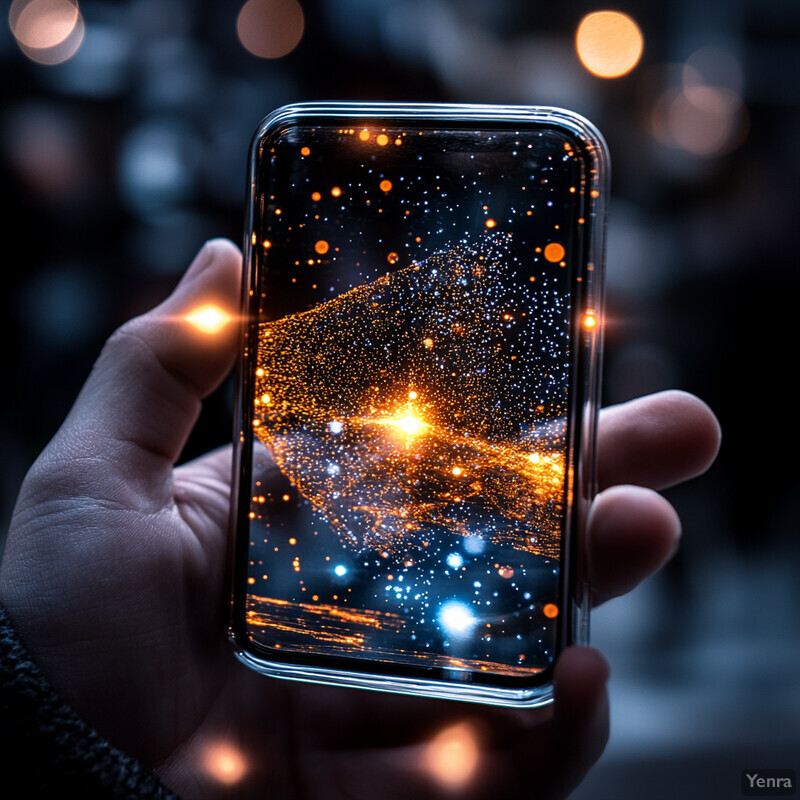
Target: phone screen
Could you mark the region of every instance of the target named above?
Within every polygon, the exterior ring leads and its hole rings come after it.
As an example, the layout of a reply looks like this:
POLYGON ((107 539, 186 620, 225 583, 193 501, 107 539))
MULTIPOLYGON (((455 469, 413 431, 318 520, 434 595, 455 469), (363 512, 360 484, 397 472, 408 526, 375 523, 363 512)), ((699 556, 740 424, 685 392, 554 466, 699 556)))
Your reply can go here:
POLYGON ((244 627, 249 645, 269 659, 414 675, 468 675, 470 681, 507 685, 535 679, 552 665, 562 613, 562 558, 572 493, 576 368, 573 355, 581 326, 593 323, 580 298, 586 271, 583 229, 591 180, 585 155, 566 132, 531 125, 518 128, 481 123, 418 124, 350 120, 348 124, 308 120, 280 125, 260 143, 252 249, 256 265, 250 290, 253 339, 245 380, 249 382, 246 507, 248 534, 244 627))

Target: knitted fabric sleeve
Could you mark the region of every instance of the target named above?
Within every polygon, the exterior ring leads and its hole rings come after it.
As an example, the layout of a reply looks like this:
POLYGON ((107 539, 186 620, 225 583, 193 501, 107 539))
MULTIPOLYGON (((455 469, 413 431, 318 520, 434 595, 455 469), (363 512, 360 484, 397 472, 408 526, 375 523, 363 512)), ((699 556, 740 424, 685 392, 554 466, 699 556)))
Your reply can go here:
POLYGON ((0 760, 6 785, 13 786, 14 775, 19 776, 18 797, 107 798, 177 800, 177 796, 134 759, 113 746, 79 718, 49 684, 20 641, 4 608, 0 605, 0 760))

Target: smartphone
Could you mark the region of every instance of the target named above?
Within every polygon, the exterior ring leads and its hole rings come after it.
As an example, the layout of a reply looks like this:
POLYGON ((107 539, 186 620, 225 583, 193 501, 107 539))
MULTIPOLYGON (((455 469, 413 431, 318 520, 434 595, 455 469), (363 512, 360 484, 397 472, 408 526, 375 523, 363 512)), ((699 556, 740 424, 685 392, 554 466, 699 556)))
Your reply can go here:
POLYGON ((271 676, 512 706, 536 706, 550 701, 553 663, 565 645, 588 640, 588 597, 581 552, 585 518, 595 482, 595 436, 600 368, 607 150, 596 128, 576 114, 555 108, 434 104, 307 103, 284 107, 267 116, 255 133, 250 151, 245 240, 244 321, 235 430, 230 640, 243 663, 271 676))

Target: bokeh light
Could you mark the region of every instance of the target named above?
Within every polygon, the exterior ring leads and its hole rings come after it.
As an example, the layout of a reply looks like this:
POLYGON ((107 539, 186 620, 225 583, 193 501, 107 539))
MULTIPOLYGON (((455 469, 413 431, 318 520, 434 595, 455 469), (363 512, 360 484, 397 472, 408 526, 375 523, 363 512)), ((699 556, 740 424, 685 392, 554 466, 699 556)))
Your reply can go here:
POLYGON ((427 746, 423 762, 428 773, 436 782, 445 788, 453 790, 463 788, 473 777, 479 764, 480 754, 478 739, 474 726, 463 722, 443 729, 427 746))
POLYGON ((44 65, 53 65, 62 63, 70 58, 77 52, 84 38, 85 26, 77 3, 72 0, 14 0, 9 9, 9 27, 21 51, 31 60, 44 65))
POLYGON ((590 14, 583 18, 578 27, 575 40, 577 53, 583 65, 594 75, 605 78, 615 78, 627 74, 639 63, 643 50, 643 37, 641 31, 635 21, 627 15, 617 11, 599 11, 590 14))
POLYGON ((222 330, 231 319, 230 315, 218 306, 211 304, 206 304, 192 311, 185 317, 186 321, 193 325, 196 329, 204 333, 211 334, 215 334, 222 330))
POLYGON ((249 53, 261 58, 274 59, 288 55, 299 43, 303 35, 305 24, 303 11, 297 0, 247 0, 237 17, 237 34, 241 43, 249 53))
POLYGON ((226 742, 217 742, 207 746, 202 755, 202 766, 207 775, 219 783, 230 786, 239 782, 246 774, 248 770, 247 762, 240 751, 232 745, 226 742))

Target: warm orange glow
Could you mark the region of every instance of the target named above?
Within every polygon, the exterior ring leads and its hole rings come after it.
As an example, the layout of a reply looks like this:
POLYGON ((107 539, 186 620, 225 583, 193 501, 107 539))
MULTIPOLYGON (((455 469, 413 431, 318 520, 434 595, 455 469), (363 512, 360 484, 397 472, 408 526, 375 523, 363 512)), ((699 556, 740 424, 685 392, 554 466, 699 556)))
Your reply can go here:
POLYGON ((408 396, 410 400, 415 400, 418 398, 418 394, 415 390, 410 390, 408 396))
POLYGON ((456 476, 460 476, 461 475, 463 471, 461 467, 456 466, 452 468, 452 474, 456 476))
POLYGON ((544 255, 547 260, 553 263, 558 263, 565 257, 565 249, 561 244, 553 242, 547 245, 544 249, 544 255))
POLYGON ((292 51, 301 40, 304 30, 304 14, 297 0, 247 0, 239 13, 236 25, 238 38, 245 49, 256 57, 272 59, 283 57, 292 51))
POLYGON ((385 134, 381 133, 376 137, 376 141, 378 145, 383 146, 387 145, 389 141, 389 137, 385 134))
POLYGON ((193 325, 198 330, 207 334, 216 334, 226 326, 231 319, 230 315, 222 309, 215 305, 211 304, 207 304, 197 308, 185 316, 186 321, 193 325))
POLYGON ((79 12, 77 3, 70 0, 14 0, 9 10, 9 24, 13 34, 19 43, 27 47, 41 49, 52 48, 64 42, 78 24, 79 12))
POLYGON ((386 424, 390 425, 400 430, 405 434, 409 436, 415 436, 421 433, 426 429, 430 427, 424 420, 417 416, 413 412, 409 411, 401 415, 396 416, 386 420, 386 424))
POLYGON ((311 198, 313 201, 317 202, 322 199, 321 198, 322 196, 320 192, 316 191, 312 193, 311 198))
POLYGON ((399 257, 398 253, 394 252, 390 252, 387 257, 387 261, 391 264, 395 264, 399 261, 399 257))
POLYGON ((619 77, 628 73, 636 66, 641 57, 643 49, 643 37, 641 31, 635 21, 627 15, 617 11, 598 11, 590 14, 583 18, 578 27, 576 35, 576 49, 579 57, 585 68, 598 77, 611 78, 619 77))
POLYGON ((342 189, 338 186, 334 186, 331 190, 331 195, 334 197, 340 197, 342 194, 342 189))
POLYGON ((385 179, 380 182, 380 189, 384 192, 388 193, 392 189, 392 185, 391 180, 385 179))
POLYGON ((359 139, 362 141, 368 141, 370 137, 370 134, 368 130, 365 129, 359 132, 359 139))
POLYGON ((550 603, 544 605, 543 610, 544 615, 548 618, 553 619, 557 617, 559 613, 559 610, 557 605, 550 603))
POLYGON ((596 325, 596 319, 593 314, 587 313, 584 318, 584 326, 588 329, 594 328, 596 325))
POLYGON ((423 762, 425 769, 436 782, 449 789, 458 789, 464 787, 472 778, 479 764, 480 752, 477 736, 473 726, 465 722, 449 727, 437 734, 426 747, 423 762))
POLYGON ((321 255, 326 254, 329 250, 329 243, 324 240, 318 240, 315 244, 314 248, 317 253, 321 255))
POLYGON ((505 579, 509 579, 513 577, 515 573, 515 571, 512 567, 508 566, 500 566, 498 569, 498 575, 505 579))
POLYGON ((230 786, 236 784, 246 775, 248 768, 246 761, 240 751, 232 745, 226 742, 217 742, 206 747, 202 755, 201 764, 206 774, 219 783, 230 786))
POLYGON ((497 224, 497 222, 493 219, 490 218, 485 221, 485 226, 490 229, 495 228, 497 224))
POLYGON ((310 155, 310 148, 306 146, 303 146, 300 151, 302 156, 306 156, 310 155))
POLYGON ((40 64, 53 65, 66 61, 76 53, 82 43, 85 32, 85 26, 79 10, 77 0, 14 0, 9 9, 9 27, 23 53, 32 60, 40 64))

